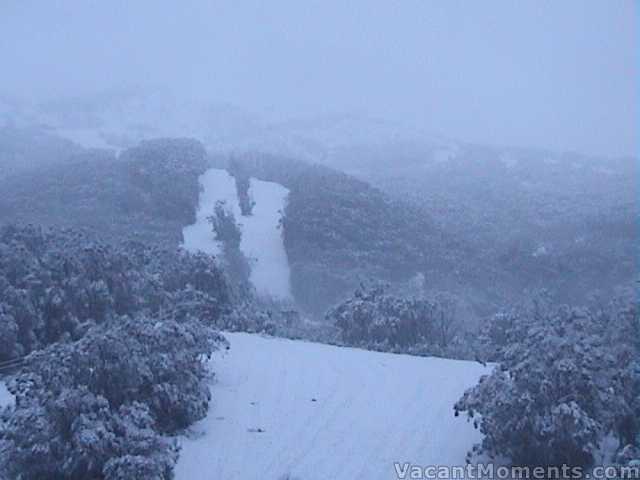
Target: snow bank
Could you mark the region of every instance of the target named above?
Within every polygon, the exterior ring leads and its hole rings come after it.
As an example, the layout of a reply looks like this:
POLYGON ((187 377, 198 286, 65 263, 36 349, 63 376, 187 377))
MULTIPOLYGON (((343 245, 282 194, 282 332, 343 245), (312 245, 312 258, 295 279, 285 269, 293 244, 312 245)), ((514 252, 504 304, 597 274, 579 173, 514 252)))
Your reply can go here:
POLYGON ((286 188, 276 183, 251 179, 249 194, 255 203, 252 216, 242 217, 234 179, 226 170, 210 169, 200 177, 201 191, 195 224, 183 228, 184 248, 190 251, 200 251, 215 255, 220 253, 220 246, 215 240, 210 223, 206 218, 212 215, 217 201, 225 201, 228 209, 232 211, 242 230, 241 250, 251 262, 251 281, 260 294, 283 299, 290 299, 290 271, 281 233, 278 224, 289 192, 286 188))
POLYGON ((370 480, 397 478, 393 462, 410 462, 421 465, 463 465, 467 452, 481 436, 465 419, 453 417, 453 403, 488 370, 477 363, 371 352, 298 341, 265 338, 248 334, 225 334, 231 343, 231 350, 213 361, 217 382, 212 386, 213 400, 208 417, 196 425, 194 434, 182 440, 182 452, 176 471, 176 480, 193 480, 219 478, 230 480, 278 479, 287 474, 302 480, 350 480, 358 478, 370 480))

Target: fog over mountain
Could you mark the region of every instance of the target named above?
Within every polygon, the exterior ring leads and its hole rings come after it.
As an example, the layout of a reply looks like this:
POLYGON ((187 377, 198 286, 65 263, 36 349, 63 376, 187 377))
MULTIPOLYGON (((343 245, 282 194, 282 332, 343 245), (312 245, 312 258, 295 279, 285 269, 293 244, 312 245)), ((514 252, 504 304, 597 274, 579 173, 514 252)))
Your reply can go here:
POLYGON ((307 2, 216 2, 193 0, 176 5, 167 1, 51 2, 5 0, 0 7, 0 56, 3 60, 1 93, 32 99, 75 97, 116 89, 160 87, 169 89, 181 98, 204 99, 231 104, 269 119, 278 120, 338 113, 353 113, 400 122, 428 132, 473 142, 500 145, 533 146, 611 156, 630 155, 637 153, 638 79, 637 33, 638 5, 634 1, 448 2, 403 1, 307 2))
POLYGON ((640 479, 640 235, 638 131, 638 2, 629 0, 368 0, 336 1, 0 0, 0 480, 316 480, 469 478, 640 479))

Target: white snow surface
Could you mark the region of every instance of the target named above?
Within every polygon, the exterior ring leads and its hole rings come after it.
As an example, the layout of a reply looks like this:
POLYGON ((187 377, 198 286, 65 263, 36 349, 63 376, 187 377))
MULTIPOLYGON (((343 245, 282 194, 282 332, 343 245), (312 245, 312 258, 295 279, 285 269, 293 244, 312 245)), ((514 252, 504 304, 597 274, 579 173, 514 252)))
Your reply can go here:
POLYGON ((387 480, 396 477, 394 462, 409 462, 415 465, 464 465, 466 452, 482 437, 465 418, 453 416, 453 404, 489 370, 478 363, 390 354, 240 333, 225 334, 231 344, 231 350, 214 358, 213 366, 216 376, 212 386, 213 399, 208 416, 194 426, 194 432, 182 440, 182 452, 176 468, 176 480, 277 480, 283 478, 306 480, 387 480))
POLYGON ((217 255, 220 251, 220 246, 215 240, 211 225, 207 218, 213 215, 216 201, 225 201, 228 207, 238 220, 240 213, 234 178, 226 170, 218 169, 210 169, 198 178, 201 188, 198 208, 196 215, 196 223, 183 229, 183 245, 186 250, 193 252, 199 251, 210 254, 217 255))
POLYGON ((14 402, 14 398, 12 394, 8 391, 4 382, 0 381, 0 409, 13 404, 14 402))
POLYGON ((195 224, 183 228, 184 248, 190 251, 200 251, 215 255, 220 253, 220 246, 215 240, 211 225, 206 218, 212 215, 217 201, 225 201, 228 209, 232 211, 242 231, 241 250, 251 263, 251 274, 250 279, 259 294, 282 299, 291 299, 290 271, 281 233, 279 222, 289 191, 280 184, 250 179, 249 195, 255 203, 251 216, 242 216, 240 209, 234 178, 224 169, 209 169, 199 180, 202 187, 195 224))
POLYGON ((282 231, 279 227, 280 219, 289 193, 288 189, 277 183, 251 179, 249 192, 250 196, 255 203, 251 216, 241 218, 242 232, 241 249, 247 258, 252 259, 250 279, 259 294, 268 295, 278 298, 285 299, 291 299, 290 278, 290 271, 282 236, 282 231))

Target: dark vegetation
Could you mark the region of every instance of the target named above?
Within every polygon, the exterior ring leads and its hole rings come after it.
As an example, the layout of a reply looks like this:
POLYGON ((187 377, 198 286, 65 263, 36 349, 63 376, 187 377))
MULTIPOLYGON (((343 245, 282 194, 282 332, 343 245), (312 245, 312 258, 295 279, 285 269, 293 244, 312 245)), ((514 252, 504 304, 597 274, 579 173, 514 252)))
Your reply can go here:
POLYGON ((226 271, 232 281, 240 288, 244 290, 250 289, 251 285, 249 280, 251 268, 248 260, 240 249, 241 239, 242 234, 233 213, 224 202, 218 201, 215 205, 213 215, 207 218, 211 224, 215 238, 221 245, 222 251, 220 256, 224 265, 226 271))
POLYGON ((145 142, 124 152, 116 159, 112 152, 99 150, 74 153, 64 163, 54 162, 37 170, 28 170, 0 179, 0 223, 29 223, 52 226, 80 227, 99 234, 101 238, 117 242, 124 238, 136 237, 140 240, 173 248, 182 241, 181 231, 184 226, 194 222, 199 193, 198 176, 207 168, 206 151, 198 141, 183 139, 161 139, 145 142))
POLYGON ((243 163, 232 157, 228 162, 227 169, 234 178, 239 201, 239 205, 242 216, 250 216, 252 212, 255 203, 252 199, 250 193, 250 173, 243 163))

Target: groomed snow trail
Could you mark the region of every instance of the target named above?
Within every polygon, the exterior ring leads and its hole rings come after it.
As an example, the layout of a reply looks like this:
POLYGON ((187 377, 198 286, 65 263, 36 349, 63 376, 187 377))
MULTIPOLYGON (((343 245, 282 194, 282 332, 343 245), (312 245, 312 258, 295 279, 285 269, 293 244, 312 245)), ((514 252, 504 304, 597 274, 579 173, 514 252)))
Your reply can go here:
POLYGON ((200 251, 215 255, 220 252, 220 245, 215 241, 211 225, 206 218, 212 215, 217 201, 224 201, 227 207, 234 215, 241 228, 242 236, 240 248, 251 264, 251 274, 250 279, 259 294, 284 299, 291 299, 289 266, 279 226, 279 221, 289 192, 285 187, 276 183, 251 179, 249 193, 255 203, 252 216, 242 217, 234 179, 227 171, 219 169, 210 169, 200 177, 199 181, 202 187, 195 224, 183 228, 184 247, 190 251, 200 251))
POLYGON ((242 230, 241 249, 247 258, 252 259, 250 279, 258 293, 284 299, 291 299, 290 278, 290 271, 279 223, 289 191, 280 184, 251 179, 249 192, 252 199, 255 203, 251 217, 236 217, 242 224, 242 230))
POLYGON ((231 343, 231 351, 217 355, 212 364, 217 377, 212 386, 213 400, 207 418, 195 425, 193 434, 182 440, 182 451, 176 470, 176 480, 277 480, 286 475, 302 480, 386 480, 397 478, 393 462, 410 462, 417 465, 463 465, 466 453, 480 438, 480 434, 464 418, 454 418, 452 407, 466 389, 474 385, 480 376, 490 371, 477 363, 389 354, 239 333, 225 334, 231 343))

